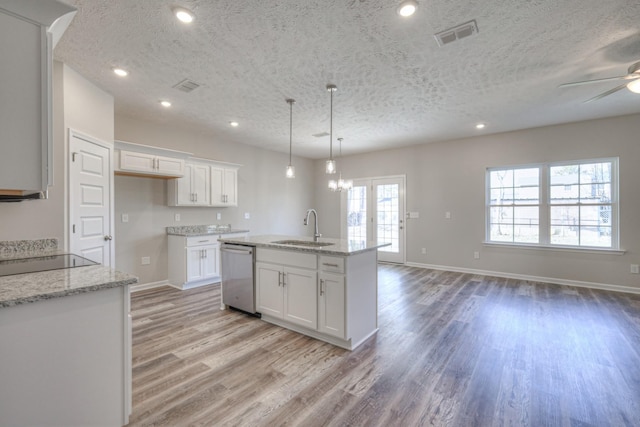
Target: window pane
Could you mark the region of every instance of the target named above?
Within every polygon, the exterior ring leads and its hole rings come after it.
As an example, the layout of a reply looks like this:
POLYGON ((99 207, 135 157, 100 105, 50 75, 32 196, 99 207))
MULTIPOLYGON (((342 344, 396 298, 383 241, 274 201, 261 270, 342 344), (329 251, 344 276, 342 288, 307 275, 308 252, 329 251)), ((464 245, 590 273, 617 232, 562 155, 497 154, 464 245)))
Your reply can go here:
POLYGON ((550 208, 550 221, 551 225, 561 225, 575 227, 579 226, 579 208, 576 206, 555 206, 550 208))
POLYGON ((348 235, 348 239, 354 241, 367 241, 367 221, 366 198, 366 186, 355 186, 349 190, 347 198, 347 208, 348 216, 347 221, 348 235))
POLYGON ((491 204, 513 204, 513 188, 496 188, 491 190, 491 204))
POLYGON ((584 164, 580 165, 580 169, 581 183, 607 183, 611 182, 611 162, 606 162, 602 163, 584 164))
POLYGON ((539 204, 539 187, 525 187, 515 188, 514 191, 515 200, 513 201, 517 204, 539 204))
POLYGON ((579 200, 579 185, 555 185, 550 187, 550 199, 552 204, 561 203, 577 203, 579 200))
POLYGON ((507 242, 513 242, 513 228, 511 225, 497 224, 490 224, 490 241, 507 242))
POLYGON ((531 186, 539 186, 539 168, 528 168, 526 169, 518 169, 514 170, 514 187, 531 186))
POLYGON ((509 169, 510 170, 506 170, 490 171, 490 188, 507 187, 511 187, 513 184, 513 170, 509 169))
POLYGON ((580 185, 580 198, 582 203, 609 203, 611 200, 611 185, 607 183, 608 184, 603 184, 584 184, 580 185))
POLYGON ((559 226, 551 225, 551 238, 550 240, 551 244, 566 245, 579 245, 578 227, 563 226, 559 226))
POLYGON ((579 184, 579 165, 564 165, 562 166, 554 166, 550 167, 550 185, 564 185, 579 184))

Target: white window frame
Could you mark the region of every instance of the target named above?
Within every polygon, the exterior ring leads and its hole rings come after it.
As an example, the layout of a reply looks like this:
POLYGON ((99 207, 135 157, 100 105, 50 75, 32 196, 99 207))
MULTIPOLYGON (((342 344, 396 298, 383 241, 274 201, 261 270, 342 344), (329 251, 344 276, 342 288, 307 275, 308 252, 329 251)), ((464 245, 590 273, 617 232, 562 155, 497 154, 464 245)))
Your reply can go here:
MULTIPOLYGON (((484 244, 488 245, 520 247, 538 249, 552 249, 585 251, 622 252, 619 245, 619 202, 619 158, 615 157, 552 162, 510 166, 490 167, 486 169, 485 184, 485 239, 484 244), (550 214, 552 205, 550 198, 550 173, 551 167, 566 166, 611 162, 611 247, 576 245, 560 245, 551 243, 551 233, 550 214), (491 240, 491 230, 490 215, 491 203, 490 175, 492 171, 524 169, 528 168, 539 168, 539 243, 506 242, 491 240)), ((576 206, 587 205, 577 202, 576 206)))

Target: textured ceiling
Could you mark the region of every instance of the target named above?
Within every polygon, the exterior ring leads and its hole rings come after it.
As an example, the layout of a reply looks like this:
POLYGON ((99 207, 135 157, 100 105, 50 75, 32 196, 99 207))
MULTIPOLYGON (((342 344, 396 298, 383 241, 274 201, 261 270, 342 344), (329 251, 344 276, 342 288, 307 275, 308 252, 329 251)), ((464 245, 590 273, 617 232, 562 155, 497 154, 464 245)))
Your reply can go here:
POLYGON ((289 145, 289 108, 285 98, 295 98, 293 126, 294 154, 317 159, 328 155, 329 138, 311 136, 329 130, 329 94, 324 87, 331 82, 339 87, 334 96, 334 138, 343 137, 343 154, 349 154, 471 136, 625 114, 640 113, 640 95, 624 90, 592 103, 581 102, 618 85, 618 81, 558 89, 559 83, 623 75, 630 64, 640 60, 640 3, 636 0, 530 0, 526 1, 484 0, 419 0, 419 9, 412 18, 400 18, 396 13, 398 0, 63 0, 80 10, 54 51, 55 56, 114 96, 116 113, 205 131, 223 140, 254 145, 287 153, 289 145), (477 22, 479 33, 439 48, 432 34, 473 19, 477 22), (174 19, 171 8, 177 4, 193 11, 197 19, 188 26, 174 19), (202 86, 187 95, 171 87, 187 77, 202 86), (131 71, 126 79, 116 77, 111 70, 118 65, 131 71), (168 110, 158 105, 160 99, 170 100, 174 105, 168 110), (488 123, 484 131, 474 129, 477 122, 488 123), (241 123, 236 129, 228 125, 233 119, 241 123))

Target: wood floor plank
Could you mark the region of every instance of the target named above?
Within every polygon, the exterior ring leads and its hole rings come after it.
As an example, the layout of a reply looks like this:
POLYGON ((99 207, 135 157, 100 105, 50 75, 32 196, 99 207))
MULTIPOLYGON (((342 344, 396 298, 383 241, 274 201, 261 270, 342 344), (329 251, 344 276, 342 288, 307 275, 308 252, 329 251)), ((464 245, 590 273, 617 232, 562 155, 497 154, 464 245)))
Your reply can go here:
POLYGON ((379 265, 379 332, 357 349, 350 352, 231 310, 220 310, 220 290, 218 284, 184 291, 167 287, 137 292, 132 295, 133 337, 133 410, 130 426, 554 426, 640 426, 640 296, 620 293, 387 264, 379 265))

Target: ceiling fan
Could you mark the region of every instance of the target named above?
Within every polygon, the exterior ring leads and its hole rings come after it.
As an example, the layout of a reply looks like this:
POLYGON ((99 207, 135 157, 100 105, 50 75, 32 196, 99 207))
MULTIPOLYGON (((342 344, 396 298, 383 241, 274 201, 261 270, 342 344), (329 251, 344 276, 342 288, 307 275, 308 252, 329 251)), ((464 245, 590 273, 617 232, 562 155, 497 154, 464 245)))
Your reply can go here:
POLYGON ((636 62, 629 67, 627 75, 598 79, 561 84, 559 87, 568 87, 596 83, 619 80, 625 80, 626 82, 614 88, 604 92, 583 102, 586 103, 600 99, 614 93, 626 87, 632 92, 640 94, 640 62, 636 62))

